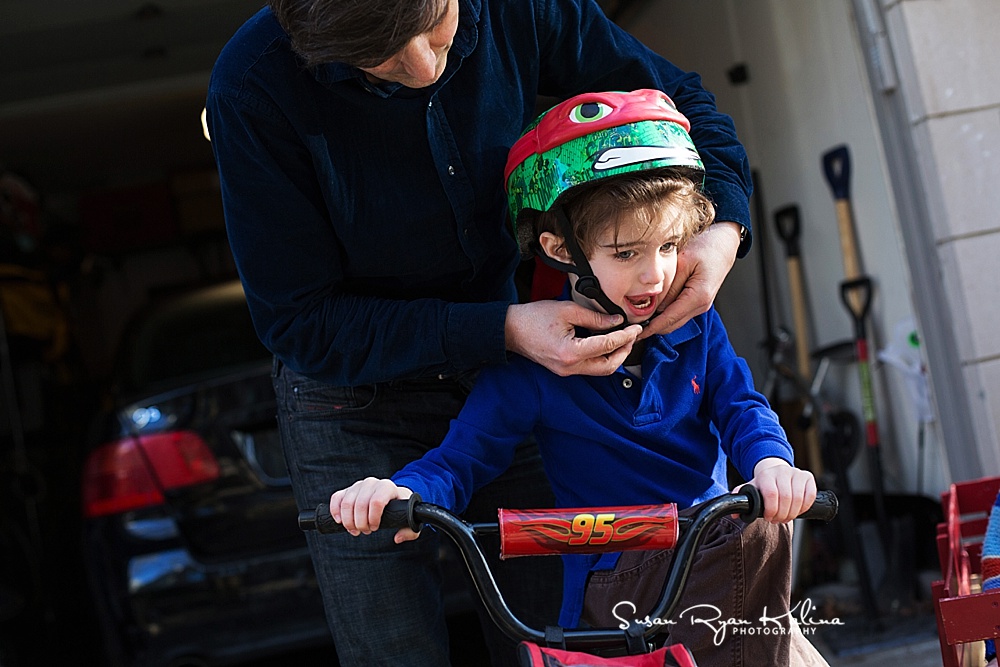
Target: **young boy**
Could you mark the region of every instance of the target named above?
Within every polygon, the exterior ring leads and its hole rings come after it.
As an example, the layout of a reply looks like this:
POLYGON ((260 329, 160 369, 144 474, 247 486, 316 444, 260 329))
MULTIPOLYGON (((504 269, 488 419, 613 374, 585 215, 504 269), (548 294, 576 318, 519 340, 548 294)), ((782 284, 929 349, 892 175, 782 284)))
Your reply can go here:
MULTIPOLYGON (((766 502, 765 520, 746 525, 736 519, 720 521, 706 538, 678 609, 688 616, 670 627, 670 641, 686 644, 701 665, 789 665, 790 633, 730 633, 722 639, 713 628, 728 620, 755 624, 764 613, 788 629, 791 542, 787 523, 811 505, 817 492, 812 474, 793 467, 791 446, 765 398, 754 390, 748 366, 735 353, 714 308, 671 333, 639 340, 624 365, 609 377, 559 376, 516 355, 507 366, 483 369, 463 409, 440 446, 388 479, 367 478, 331 495, 332 516, 355 535, 376 530, 386 502, 418 492, 423 499, 461 512, 473 491, 498 476, 510 463, 516 445, 534 433, 560 507, 675 503, 686 509, 727 492, 727 460, 761 492, 766 502)), ((622 317, 622 326, 640 326, 665 307, 664 298, 676 270, 678 249, 712 222, 715 209, 699 188, 704 167, 688 133, 688 122, 662 92, 646 91, 582 94, 552 108, 530 126, 511 150, 506 172, 512 219, 522 248, 570 274, 565 298, 622 317)), ((660 590, 670 558, 663 551, 565 556, 562 627, 618 625, 624 617, 642 619, 660 590)), ((396 543, 418 535, 407 529, 397 532, 396 543)))

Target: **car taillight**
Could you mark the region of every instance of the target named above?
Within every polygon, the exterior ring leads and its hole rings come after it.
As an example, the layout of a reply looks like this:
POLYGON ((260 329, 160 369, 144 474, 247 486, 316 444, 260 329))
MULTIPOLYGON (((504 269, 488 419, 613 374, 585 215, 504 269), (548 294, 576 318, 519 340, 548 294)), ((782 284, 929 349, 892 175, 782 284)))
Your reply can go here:
POLYGON ((112 514, 163 503, 163 491, 214 480, 219 477, 219 466, 207 445, 195 432, 178 431, 123 439, 101 446, 90 454, 84 468, 82 486, 84 516, 91 517, 112 514))

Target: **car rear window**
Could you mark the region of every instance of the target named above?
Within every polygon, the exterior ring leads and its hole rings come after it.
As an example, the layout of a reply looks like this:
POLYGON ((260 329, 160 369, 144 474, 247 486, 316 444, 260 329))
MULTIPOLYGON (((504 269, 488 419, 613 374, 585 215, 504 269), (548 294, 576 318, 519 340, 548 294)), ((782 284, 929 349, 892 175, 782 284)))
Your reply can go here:
POLYGON ((138 389, 194 377, 219 375, 239 367, 269 359, 270 355, 256 337, 247 305, 240 290, 219 291, 197 298, 188 299, 149 317, 138 331, 130 348, 130 370, 126 372, 134 389, 138 389))

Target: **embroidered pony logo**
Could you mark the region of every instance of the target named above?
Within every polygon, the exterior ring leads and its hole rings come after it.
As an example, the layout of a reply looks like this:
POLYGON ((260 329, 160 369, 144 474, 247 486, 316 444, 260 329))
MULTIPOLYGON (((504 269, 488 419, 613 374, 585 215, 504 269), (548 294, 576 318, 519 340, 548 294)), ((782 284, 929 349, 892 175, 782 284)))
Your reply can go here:
POLYGON ((697 395, 700 394, 700 387, 697 381, 697 375, 691 378, 691 382, 693 393, 697 395))

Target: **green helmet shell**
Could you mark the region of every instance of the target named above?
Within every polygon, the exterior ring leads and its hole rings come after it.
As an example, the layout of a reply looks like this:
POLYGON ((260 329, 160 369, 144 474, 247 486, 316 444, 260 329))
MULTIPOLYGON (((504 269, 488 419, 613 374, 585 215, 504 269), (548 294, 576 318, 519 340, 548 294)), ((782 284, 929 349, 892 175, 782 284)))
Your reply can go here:
POLYGON ((545 112, 529 125, 510 151, 505 176, 511 220, 523 251, 533 242, 534 224, 525 224, 538 213, 549 210, 564 193, 579 185, 622 174, 668 167, 683 166, 704 172, 703 163, 688 133, 690 124, 664 93, 654 90, 639 90, 630 92, 586 93, 569 99, 545 112))

